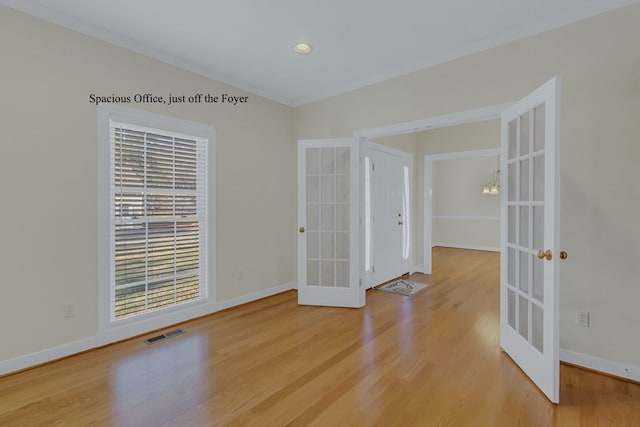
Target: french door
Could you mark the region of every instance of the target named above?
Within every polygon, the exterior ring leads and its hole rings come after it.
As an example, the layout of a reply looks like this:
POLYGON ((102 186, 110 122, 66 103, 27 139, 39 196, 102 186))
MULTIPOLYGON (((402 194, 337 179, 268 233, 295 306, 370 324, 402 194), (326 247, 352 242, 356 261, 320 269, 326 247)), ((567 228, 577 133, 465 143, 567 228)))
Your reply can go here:
POLYGON ((502 347, 552 402, 557 403, 559 399, 559 263, 561 256, 559 249, 559 120, 560 78, 554 78, 508 108, 501 116, 503 189, 501 202, 502 219, 500 342, 502 347))
POLYGON ((357 143, 354 139, 327 139, 323 140, 302 140, 298 142, 298 303, 305 305, 320 305, 350 307, 363 307, 365 302, 364 288, 360 280, 358 251, 359 239, 359 151, 357 143))

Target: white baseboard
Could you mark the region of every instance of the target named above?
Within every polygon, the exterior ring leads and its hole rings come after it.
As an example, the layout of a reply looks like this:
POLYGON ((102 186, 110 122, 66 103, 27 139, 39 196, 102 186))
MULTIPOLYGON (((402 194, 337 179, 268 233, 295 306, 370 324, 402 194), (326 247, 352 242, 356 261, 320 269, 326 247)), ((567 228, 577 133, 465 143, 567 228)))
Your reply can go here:
POLYGON ((6 360, 0 362, 0 375, 4 375, 9 373, 14 372, 62 358, 88 350, 98 347, 96 337, 91 337, 85 339, 54 347, 6 360))
POLYGON ((431 247, 436 247, 436 246, 453 248, 487 251, 500 252, 500 248, 498 247, 487 246, 477 245, 471 245, 463 244, 449 243, 433 242, 431 247))
MULTIPOLYGON (((0 361, 0 376, 32 367, 66 357, 102 346, 107 342, 113 342, 97 335, 95 336, 39 351, 10 359, 0 361)), ((280 293, 297 288, 297 284, 293 282, 292 282, 232 299, 216 303, 214 312, 233 307, 280 293)), ((120 340, 125 340, 133 336, 146 332, 136 331, 132 335, 120 337, 120 340)))
POLYGON ((222 310, 257 300, 281 293, 290 290, 297 289, 297 283, 291 282, 282 285, 252 293, 220 302, 216 303, 216 311, 222 310))
POLYGON ((571 364, 597 371, 618 377, 635 381, 640 382, 640 367, 637 367, 616 362, 564 349, 560 349, 560 360, 571 364))

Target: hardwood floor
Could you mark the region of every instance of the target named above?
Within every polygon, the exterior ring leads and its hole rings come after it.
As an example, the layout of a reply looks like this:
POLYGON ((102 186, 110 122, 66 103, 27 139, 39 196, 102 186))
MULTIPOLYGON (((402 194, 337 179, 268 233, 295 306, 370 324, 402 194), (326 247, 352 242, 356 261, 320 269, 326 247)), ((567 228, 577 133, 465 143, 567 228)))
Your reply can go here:
POLYGON ((0 379, 0 426, 199 426, 222 425, 245 426, 432 426, 640 426, 640 386, 562 364, 560 406, 551 404, 499 348, 499 258, 497 253, 438 248, 434 252, 433 276, 413 275, 412 280, 431 283, 430 287, 409 298, 374 290, 368 292, 365 309, 346 309, 297 306, 295 291, 289 292, 179 325, 188 333, 149 346, 140 337, 0 379))

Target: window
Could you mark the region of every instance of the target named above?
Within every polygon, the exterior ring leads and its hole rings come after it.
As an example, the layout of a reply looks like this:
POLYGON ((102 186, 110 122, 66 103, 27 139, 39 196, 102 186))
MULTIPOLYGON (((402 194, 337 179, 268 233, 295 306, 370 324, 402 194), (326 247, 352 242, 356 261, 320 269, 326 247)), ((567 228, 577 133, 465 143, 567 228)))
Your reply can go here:
POLYGON ((102 195, 101 212, 101 264, 108 258, 108 266, 102 269, 100 287, 108 287, 108 298, 102 298, 100 304, 108 306, 108 314, 103 320, 113 324, 123 320, 139 317, 145 318, 164 312, 200 304, 210 300, 210 279, 213 275, 210 250, 213 246, 212 199, 214 192, 211 183, 214 134, 212 128, 171 118, 115 106, 107 106, 99 125, 108 128, 108 141, 100 141, 101 160, 100 176, 102 195))

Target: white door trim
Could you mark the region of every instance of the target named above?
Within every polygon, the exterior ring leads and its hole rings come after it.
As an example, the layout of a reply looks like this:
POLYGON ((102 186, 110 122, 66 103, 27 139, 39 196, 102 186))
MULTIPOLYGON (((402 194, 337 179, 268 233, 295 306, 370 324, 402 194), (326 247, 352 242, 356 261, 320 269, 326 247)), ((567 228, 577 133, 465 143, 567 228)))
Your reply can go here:
POLYGON ((476 109, 457 112, 389 125, 380 127, 358 130, 354 132, 354 137, 358 138, 371 139, 410 133, 439 128, 471 123, 499 118, 504 110, 509 107, 512 103, 496 104, 476 109))
POLYGON ((413 159, 413 154, 397 149, 387 146, 371 141, 367 139, 363 139, 363 147, 369 149, 381 151, 385 153, 394 155, 408 159, 413 159))
MULTIPOLYGON (((354 132, 354 136, 360 144, 371 138, 378 138, 410 133, 426 130, 459 125, 495 119, 499 119, 504 111, 514 103, 505 103, 487 106, 477 109, 461 111, 443 115, 429 117, 380 127, 357 130, 354 132)), ((429 261, 429 265, 424 265, 422 270, 424 274, 431 274, 431 264, 429 261)), ((361 257, 361 277, 366 277, 364 265, 364 257, 361 257)), ((361 232, 361 242, 360 249, 364 255, 364 232, 361 232)), ((361 183, 364 179, 364 172, 361 170, 361 183)), ((360 207, 364 206, 364 199, 362 196, 360 207)), ((432 226, 429 221, 429 228, 432 226)))
POLYGON ((500 157, 500 147, 495 148, 460 152, 454 152, 430 155, 425 155, 424 160, 424 222, 423 226, 424 234, 423 243, 424 241, 423 256, 423 270, 424 274, 431 274, 432 268, 432 252, 433 242, 432 223, 433 219, 432 208, 432 204, 433 162, 443 160, 475 158, 490 156, 496 156, 500 157))

